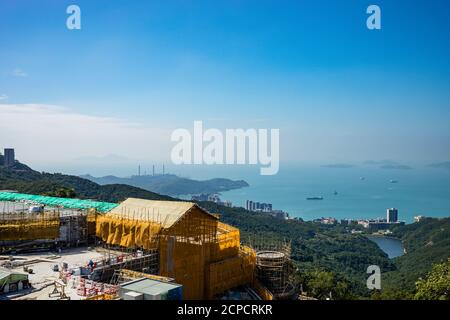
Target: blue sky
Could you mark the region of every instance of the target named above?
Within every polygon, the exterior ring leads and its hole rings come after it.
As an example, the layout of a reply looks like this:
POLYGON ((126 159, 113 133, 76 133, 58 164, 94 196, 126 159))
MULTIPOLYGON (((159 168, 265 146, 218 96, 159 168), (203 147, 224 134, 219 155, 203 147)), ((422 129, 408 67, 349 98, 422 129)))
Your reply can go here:
POLYGON ((163 144, 169 141, 166 133, 178 127, 191 128, 194 120, 203 120, 207 127, 230 128, 281 128, 282 161, 340 162, 390 158, 401 161, 437 161, 450 159, 450 40, 450 4, 447 0, 343 1, 134 1, 15 1, 1 0, 0 5, 0 104, 9 109, 4 117, 20 123, 32 104, 30 116, 45 112, 46 131, 37 125, 35 132, 44 131, 41 135, 0 124, 0 132, 10 144, 19 147, 26 161, 47 162, 46 156, 53 158, 50 148, 51 143, 65 144, 56 130, 51 131, 52 121, 86 121, 83 125, 95 131, 97 121, 105 125, 104 132, 123 130, 121 135, 148 134, 160 139, 139 140, 123 146, 106 134, 95 142, 70 138, 71 151, 61 161, 76 159, 76 155, 91 157, 116 154, 134 159, 166 159, 169 155, 163 144), (377 3, 382 9, 382 31, 371 31, 366 28, 366 7, 377 3), (82 15, 82 30, 71 31, 66 28, 66 7, 71 4, 80 5, 82 15), (36 143, 45 149, 36 157, 36 143))

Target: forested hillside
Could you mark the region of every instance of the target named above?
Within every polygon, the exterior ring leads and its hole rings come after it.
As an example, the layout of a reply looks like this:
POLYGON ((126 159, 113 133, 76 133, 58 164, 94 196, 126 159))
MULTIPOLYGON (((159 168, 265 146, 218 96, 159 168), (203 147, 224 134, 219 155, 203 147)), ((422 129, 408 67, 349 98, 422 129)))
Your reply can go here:
MULTIPOLYGON (((309 294, 322 299, 330 296, 335 299, 371 298, 413 298, 416 292, 415 282, 431 270, 432 264, 446 261, 450 254, 450 218, 442 219, 426 219, 418 223, 395 228, 392 234, 402 240, 408 253, 391 261, 377 245, 362 235, 351 234, 347 228, 342 226, 328 226, 300 220, 284 220, 275 218, 268 214, 251 212, 241 208, 230 208, 210 202, 197 203, 210 212, 219 214, 222 221, 239 228, 241 232, 241 241, 250 244, 262 241, 266 244, 277 244, 286 241, 291 243, 293 265, 295 269, 295 281, 309 294), (366 270, 369 265, 378 265, 383 271, 381 292, 374 293, 369 291, 366 286, 367 275, 366 270)), ((0 167, 0 189, 10 189, 25 193, 92 199, 110 202, 119 202, 129 197, 157 200, 178 200, 135 187, 121 184, 105 185, 101 186, 91 181, 75 176, 61 174, 39 173, 18 162, 12 170, 0 167)))
MULTIPOLYGON (((387 273, 384 277, 386 287, 391 290, 400 288, 411 295, 415 290, 415 282, 429 272, 433 264, 445 262, 450 256, 450 218, 436 219, 438 218, 427 218, 419 222, 399 227, 393 230, 395 236, 401 239, 408 254, 406 254, 393 260, 397 270, 387 273)), ((448 285, 450 291, 450 282, 448 285)))

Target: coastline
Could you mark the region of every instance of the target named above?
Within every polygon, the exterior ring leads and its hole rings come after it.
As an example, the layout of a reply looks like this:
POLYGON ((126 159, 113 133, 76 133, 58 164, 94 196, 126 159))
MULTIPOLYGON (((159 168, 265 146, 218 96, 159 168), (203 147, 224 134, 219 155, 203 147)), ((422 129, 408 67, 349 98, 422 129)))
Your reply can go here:
POLYGON ((246 200, 250 200, 263 203, 272 203, 274 207, 289 213, 291 217, 299 217, 306 221, 310 221, 324 217, 333 217, 339 219, 360 219, 363 214, 365 219, 376 219, 385 216, 386 208, 396 207, 399 211, 399 217, 407 223, 413 223, 415 215, 422 215, 428 217, 441 218, 449 216, 444 212, 450 212, 450 199, 445 191, 450 188, 450 181, 447 176, 438 171, 419 167, 412 170, 385 170, 362 166, 348 169, 333 169, 314 166, 301 165, 295 166, 282 166, 278 175, 269 177, 262 177, 251 171, 227 172, 221 175, 235 179, 242 179, 248 182, 250 187, 222 192, 222 199, 231 201, 236 207, 245 207, 246 200), (322 196, 324 201, 309 201, 305 198, 322 196), (391 184, 390 180, 396 178, 398 184, 391 184), (424 190, 423 185, 433 186, 424 190), (359 179, 365 177, 364 181, 359 179))

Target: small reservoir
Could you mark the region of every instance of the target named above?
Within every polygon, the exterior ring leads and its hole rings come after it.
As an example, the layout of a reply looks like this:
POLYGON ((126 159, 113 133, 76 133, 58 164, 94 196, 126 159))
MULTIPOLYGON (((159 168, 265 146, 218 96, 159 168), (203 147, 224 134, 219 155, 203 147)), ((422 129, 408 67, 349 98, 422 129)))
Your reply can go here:
POLYGON ((403 245, 401 241, 395 238, 379 236, 367 236, 368 239, 374 242, 378 245, 380 249, 384 251, 388 256, 391 259, 401 256, 404 254, 404 249, 403 245))

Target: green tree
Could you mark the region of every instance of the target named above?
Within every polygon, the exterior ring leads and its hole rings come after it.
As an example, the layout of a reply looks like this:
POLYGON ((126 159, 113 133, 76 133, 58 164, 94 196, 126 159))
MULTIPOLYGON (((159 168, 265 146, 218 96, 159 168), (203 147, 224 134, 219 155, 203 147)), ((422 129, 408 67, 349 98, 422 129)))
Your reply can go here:
POLYGON ((303 289, 311 296, 315 297, 315 298, 324 300, 329 298, 337 300, 346 299, 351 299, 350 291, 350 287, 347 281, 339 277, 334 273, 329 271, 315 270, 308 273, 299 277, 299 278, 303 285, 303 289))
POLYGON ((439 264, 434 264, 431 271, 427 275, 424 279, 419 279, 416 284, 417 291, 415 295, 415 299, 422 300, 450 300, 450 257, 446 262, 439 264))
POLYGON ((384 289, 384 288, 381 290, 376 290, 371 294, 370 299, 375 300, 412 300, 413 298, 413 294, 407 291, 399 289, 389 288, 384 289))
POLYGON ((56 188, 54 191, 45 193, 44 195, 49 196, 57 197, 62 198, 74 198, 76 197, 76 193, 73 188, 58 187, 60 188, 56 188))

